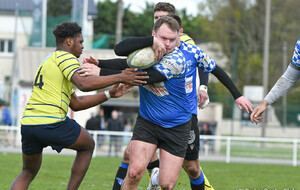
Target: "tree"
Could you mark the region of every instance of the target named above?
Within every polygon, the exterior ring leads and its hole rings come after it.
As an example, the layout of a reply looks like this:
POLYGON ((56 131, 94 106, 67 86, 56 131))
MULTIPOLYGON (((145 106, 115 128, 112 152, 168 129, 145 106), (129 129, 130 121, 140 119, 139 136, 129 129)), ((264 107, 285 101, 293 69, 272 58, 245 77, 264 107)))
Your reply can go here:
POLYGON ((47 16, 57 17, 58 16, 64 15, 71 14, 72 4, 72 0, 50 0, 48 1, 47 2, 47 16))

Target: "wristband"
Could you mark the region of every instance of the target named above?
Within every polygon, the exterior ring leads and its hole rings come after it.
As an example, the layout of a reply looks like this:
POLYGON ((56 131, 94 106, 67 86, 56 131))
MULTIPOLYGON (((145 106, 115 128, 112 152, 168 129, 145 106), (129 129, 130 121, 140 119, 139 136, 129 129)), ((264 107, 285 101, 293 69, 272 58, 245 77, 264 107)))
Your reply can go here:
POLYGON ((206 87, 208 86, 202 85, 201 84, 199 90, 203 90, 203 91, 207 92, 208 88, 206 87))
POLYGON ((108 101, 111 97, 110 94, 108 90, 104 91, 104 93, 108 101))

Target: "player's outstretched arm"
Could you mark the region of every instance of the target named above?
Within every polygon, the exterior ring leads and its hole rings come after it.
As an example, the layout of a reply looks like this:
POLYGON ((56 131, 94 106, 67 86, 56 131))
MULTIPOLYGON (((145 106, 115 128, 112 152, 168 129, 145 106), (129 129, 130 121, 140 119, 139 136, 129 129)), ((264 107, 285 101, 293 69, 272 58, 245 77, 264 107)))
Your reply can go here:
POLYGON ((83 65, 89 63, 87 64, 92 64, 96 65, 100 68, 104 68, 114 70, 123 70, 129 67, 125 58, 106 59, 97 59, 91 56, 89 57, 85 57, 83 60, 83 65))
POLYGON ((136 50, 141 49, 147 47, 149 47, 153 45, 153 36, 150 36, 146 37, 138 37, 128 38, 122 41, 115 45, 114 50, 116 55, 121 56, 128 56, 128 55, 136 50))
POLYGON ((215 69, 212 72, 218 79, 230 92, 234 98, 236 103, 240 109, 241 111, 243 107, 249 114, 249 111, 253 111, 253 106, 252 104, 247 98, 243 97, 233 82, 230 78, 221 68, 216 65, 215 69))
POLYGON ((113 75, 105 76, 95 76, 81 77, 79 73, 75 72, 71 79, 71 81, 76 87, 82 91, 90 91, 99 89, 104 88, 111 85, 119 83, 122 83, 135 86, 140 86, 147 83, 145 80, 149 78, 149 76, 146 76, 147 72, 137 72, 136 73, 137 69, 127 69, 122 72, 123 73, 113 75))
POLYGON ((267 108, 267 106, 273 103, 288 92, 299 78, 300 78, 300 68, 295 66, 291 63, 288 67, 284 73, 278 80, 264 99, 260 104, 260 105, 255 108, 250 117, 251 117, 251 121, 256 123, 256 124, 260 122, 259 120, 264 118, 260 116, 267 108))
POLYGON ((152 48, 155 52, 155 60, 158 61, 159 61, 166 52, 165 46, 155 37, 153 36, 150 36, 146 37, 138 37, 128 38, 115 45, 114 50, 116 55, 121 56, 128 56, 128 55, 136 50, 151 46, 152 48))
POLYGON ((74 92, 71 97, 70 105, 69 105, 72 110, 77 111, 83 110, 91 107, 96 106, 106 101, 111 98, 118 98, 129 92, 132 86, 128 85, 121 84, 117 84, 113 86, 113 88, 106 92, 96 93, 98 94, 93 95, 81 96, 77 96, 74 92))
POLYGON ((93 64, 86 63, 81 66, 80 67, 78 72, 82 77, 89 76, 106 76, 111 75, 118 74, 122 73, 122 70, 114 70, 102 68, 100 68, 97 66, 93 64))

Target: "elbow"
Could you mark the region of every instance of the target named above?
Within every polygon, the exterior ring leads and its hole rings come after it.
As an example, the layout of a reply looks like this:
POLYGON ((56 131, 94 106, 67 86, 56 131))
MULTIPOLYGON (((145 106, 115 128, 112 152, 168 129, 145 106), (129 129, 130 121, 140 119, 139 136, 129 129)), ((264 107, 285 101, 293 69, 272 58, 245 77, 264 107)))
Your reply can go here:
POLYGON ((82 110, 78 108, 79 107, 73 106, 71 109, 76 112, 82 110))
POLYGON ((80 111, 81 110, 79 106, 78 107, 78 102, 74 103, 76 102, 71 102, 69 105, 69 106, 72 110, 76 112, 76 111, 80 111))
POLYGON ((121 42, 119 43, 114 46, 114 51, 116 55, 121 56, 128 56, 128 54, 125 49, 126 49, 128 48, 124 47, 123 42, 121 42))
POLYGON ((82 82, 76 85, 76 86, 80 91, 84 92, 88 92, 94 89, 91 89, 90 85, 89 87, 89 83, 82 82))
POLYGON ((122 52, 118 49, 120 48, 117 48, 117 44, 114 49, 115 54, 119 56, 122 56, 122 52))

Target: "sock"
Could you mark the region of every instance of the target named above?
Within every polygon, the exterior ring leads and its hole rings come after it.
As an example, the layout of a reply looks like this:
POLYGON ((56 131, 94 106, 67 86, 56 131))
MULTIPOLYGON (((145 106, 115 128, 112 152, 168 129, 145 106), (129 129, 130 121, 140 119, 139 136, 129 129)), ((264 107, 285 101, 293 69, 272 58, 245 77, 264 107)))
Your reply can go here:
MULTIPOLYGON (((153 175, 153 178, 149 179, 151 180, 151 184, 155 185, 159 185, 159 180, 158 175, 153 175)), ((158 173, 157 172, 157 174, 158 174, 158 173)))
POLYGON ((111 190, 120 190, 121 186, 123 181, 126 176, 127 171, 128 169, 128 165, 130 165, 123 162, 121 162, 120 166, 116 174, 115 181, 114 179, 113 189, 111 190))
POLYGON ((196 179, 194 179, 190 178, 191 189, 194 190, 204 190, 205 186, 204 181, 204 176, 202 172, 202 170, 200 176, 196 179))
POLYGON ((159 169, 159 159, 158 159, 154 161, 149 163, 147 167, 148 175, 150 181, 151 176, 151 172, 153 168, 158 167, 159 169))

